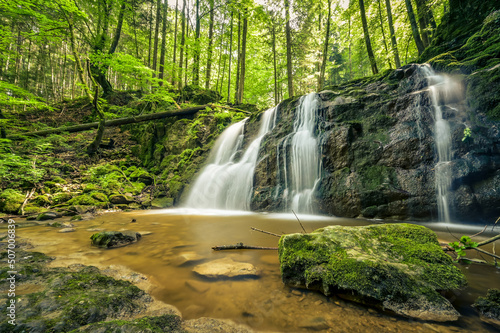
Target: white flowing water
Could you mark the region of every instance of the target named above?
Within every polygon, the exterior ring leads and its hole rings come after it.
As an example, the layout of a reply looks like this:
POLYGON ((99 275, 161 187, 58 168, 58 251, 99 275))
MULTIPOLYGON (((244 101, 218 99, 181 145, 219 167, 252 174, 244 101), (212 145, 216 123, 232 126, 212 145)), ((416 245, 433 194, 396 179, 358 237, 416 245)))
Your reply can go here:
MULTIPOLYGON (((318 138, 316 134, 316 128, 318 121, 318 98, 316 93, 311 93, 301 98, 299 104, 293 127, 293 131, 289 136, 284 138, 282 148, 284 152, 283 161, 283 169, 285 182, 283 195, 287 198, 287 208, 289 207, 296 212, 307 213, 313 213, 312 198, 317 185, 320 181, 321 169, 321 163, 319 155, 319 149, 318 138), (289 152, 287 149, 289 144, 289 152)), ((278 145, 278 154, 281 149, 278 145)))
POLYGON ((240 159, 236 161, 237 154, 241 149, 243 138, 243 132, 246 119, 227 128, 218 139, 209 159, 210 163, 203 170, 190 190, 185 206, 194 208, 215 209, 249 210, 252 194, 254 170, 257 163, 262 139, 276 124, 276 108, 271 108, 262 114, 260 129, 257 137, 247 148, 240 159))
POLYGON ((422 65, 421 69, 428 82, 428 87, 434 111, 434 119, 435 121, 434 132, 437 154, 438 152, 438 161, 435 167, 435 180, 437 195, 438 212, 440 221, 450 222, 450 201, 451 177, 452 143, 450 126, 447 120, 443 118, 442 103, 454 98, 456 95, 461 93, 460 86, 448 76, 435 73, 429 65, 422 65))

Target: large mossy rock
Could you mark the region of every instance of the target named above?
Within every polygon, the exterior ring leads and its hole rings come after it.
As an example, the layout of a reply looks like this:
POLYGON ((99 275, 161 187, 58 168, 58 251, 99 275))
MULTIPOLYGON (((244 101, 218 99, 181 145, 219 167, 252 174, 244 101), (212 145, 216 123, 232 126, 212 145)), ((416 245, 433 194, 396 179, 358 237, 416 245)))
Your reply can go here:
POLYGON ((279 243, 279 256, 283 283, 288 285, 322 291, 325 295, 348 292, 362 298, 363 302, 377 300, 385 308, 393 311, 398 314, 423 320, 446 321, 458 320, 459 314, 448 301, 438 292, 462 288, 467 284, 465 276, 454 266, 450 257, 441 250, 435 233, 426 227, 408 224, 385 224, 360 227, 330 226, 315 231, 309 234, 292 234, 282 236, 279 243))
POLYGON ((130 231, 121 231, 123 232, 115 231, 106 231, 93 234, 90 238, 93 245, 103 248, 113 248, 125 246, 137 242, 141 238, 141 234, 136 232, 130 231))
POLYGON ((472 306, 479 312, 481 320, 494 326, 500 329, 500 289, 490 289, 487 293, 486 297, 479 297, 476 301, 472 306))
POLYGON ((11 189, 7 189, 0 193, 0 212, 16 214, 20 208, 25 198, 23 194, 16 190, 11 189))

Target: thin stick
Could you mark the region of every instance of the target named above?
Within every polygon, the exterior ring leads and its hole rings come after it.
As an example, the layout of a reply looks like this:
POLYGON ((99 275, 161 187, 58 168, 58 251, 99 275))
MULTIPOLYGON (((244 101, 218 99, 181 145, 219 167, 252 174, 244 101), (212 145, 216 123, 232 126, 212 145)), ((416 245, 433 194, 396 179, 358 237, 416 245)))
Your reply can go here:
POLYGON ((493 242, 500 239, 500 234, 498 234, 498 235, 486 240, 482 242, 478 243, 477 247, 483 246, 485 245, 493 242))
POLYGON ((486 251, 478 248, 475 248, 473 249, 479 252, 493 257, 497 259, 500 259, 500 256, 497 255, 486 251))
POLYGON ((257 231, 263 233, 271 235, 277 237, 281 237, 281 235, 274 233, 263 230, 253 227, 251 227, 251 230, 257 231))
POLYGON ((500 216, 495 222, 493 226, 492 225, 492 230, 490 231, 494 231, 493 230, 496 225, 500 220, 500 216))
POLYGON ((294 211, 292 209, 292 212, 295 216, 297 219, 299 223, 302 228, 302 230, 305 232, 303 233, 307 233, 304 227, 294 211))
POLYGON ((469 237, 472 238, 481 234, 486 230, 487 226, 486 224, 482 231, 479 232, 469 237))
POLYGON ((242 243, 238 243, 234 245, 215 246, 211 248, 216 251, 225 250, 238 250, 245 249, 264 250, 278 250, 278 248, 276 247, 271 247, 251 246, 245 245, 242 243))

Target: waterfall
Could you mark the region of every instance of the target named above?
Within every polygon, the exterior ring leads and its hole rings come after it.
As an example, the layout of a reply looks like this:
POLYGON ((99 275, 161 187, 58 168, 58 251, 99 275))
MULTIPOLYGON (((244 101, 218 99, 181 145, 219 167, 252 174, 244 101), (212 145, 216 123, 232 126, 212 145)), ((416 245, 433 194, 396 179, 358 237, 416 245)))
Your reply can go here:
POLYGON ((187 207, 215 209, 249 210, 252 194, 254 171, 258 158, 261 142, 265 135, 276 126, 277 107, 268 110, 263 113, 257 138, 252 141, 237 162, 238 154, 241 150, 244 136, 243 132, 247 119, 233 125, 226 129, 217 140, 209 158, 209 163, 203 170, 191 188, 186 204, 187 207))
POLYGON ((429 65, 422 65, 420 68, 428 83, 428 88, 434 112, 434 134, 438 160, 435 166, 435 179, 437 198, 438 212, 440 221, 450 222, 449 196, 451 187, 451 168, 452 152, 451 154, 452 144, 450 126, 447 120, 443 118, 443 115, 441 103, 451 100, 461 92, 460 86, 448 76, 436 74, 429 65))
MULTIPOLYGON (((278 170, 283 170, 283 174, 278 176, 278 180, 282 179, 284 183, 279 185, 284 187, 283 196, 286 202, 286 211, 290 208, 296 212, 309 213, 313 213, 312 198, 316 187, 319 182, 321 173, 321 163, 319 155, 319 149, 318 138, 316 134, 316 129, 318 121, 318 98, 316 93, 312 93, 301 97, 293 125, 293 132, 283 138, 277 148, 278 170), (280 154, 284 165, 280 167, 280 154)), ((277 187, 275 196, 276 198, 279 190, 277 187)))

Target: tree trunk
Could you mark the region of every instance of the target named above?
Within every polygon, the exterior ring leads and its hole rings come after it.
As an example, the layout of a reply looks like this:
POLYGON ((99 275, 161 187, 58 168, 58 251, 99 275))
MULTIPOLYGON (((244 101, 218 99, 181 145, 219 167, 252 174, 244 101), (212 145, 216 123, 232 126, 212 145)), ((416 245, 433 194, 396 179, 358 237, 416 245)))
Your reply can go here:
MULTIPOLYGON (((185 85, 188 85, 188 68, 189 48, 189 44, 186 43, 185 46, 185 62, 184 75, 184 79, 185 85)), ((186 26, 186 40, 189 36, 189 26, 190 18, 189 11, 187 11, 186 26)))
POLYGON ((272 41, 273 55, 274 75, 274 95, 275 105, 278 105, 279 101, 278 80, 277 66, 276 47, 276 34, 274 22, 272 22, 272 41))
POLYGON ((149 19, 149 29, 148 48, 148 67, 151 68, 151 55, 152 39, 153 21, 153 12, 154 2, 152 1, 151 3, 149 19))
POLYGON ((289 0, 285 0, 286 22, 286 35, 287 57, 287 66, 288 84, 288 88, 289 98, 293 97, 293 84, 292 57, 292 48, 290 20, 290 11, 289 0))
POLYGON ((240 80, 240 76, 241 52, 240 53, 241 49, 240 47, 241 43, 241 15, 242 14, 238 13, 238 44, 237 53, 238 57, 237 62, 237 70, 236 77, 235 92, 235 96, 234 101, 235 99, 235 104, 238 104, 239 84, 240 80))
POLYGON ((214 19, 214 0, 209 0, 210 4, 210 8, 209 29, 209 37, 207 55, 207 65, 206 72, 205 85, 205 89, 209 89, 210 87, 211 74, 212 56, 213 37, 214 19))
POLYGON ((161 17, 161 9, 162 5, 161 4, 161 0, 157 0, 156 16, 155 27, 154 46, 153 53, 153 68, 152 66, 153 72, 153 78, 156 77, 157 65, 158 51, 159 37, 159 33, 161 17))
POLYGON ((392 67, 392 65, 390 60, 390 56, 388 48, 388 44, 387 42, 383 24, 383 21, 382 12, 380 0, 376 0, 378 1, 378 12, 380 20, 380 26, 383 38, 384 46, 386 54, 385 57, 386 57, 390 70, 392 67))
POLYGON ((411 0, 405 0, 405 2, 409 19, 412 31, 412 34, 416 44, 418 50, 418 54, 421 55, 423 52, 425 48, 419 34, 418 28, 415 17, 411 2, 411 0))
POLYGON ((173 54, 172 65, 173 63, 171 77, 172 77, 171 82, 174 87, 177 83, 177 76, 176 63, 177 43, 178 23, 178 0, 176 0, 175 13, 174 41, 173 54))
POLYGON ((242 37, 241 56, 241 68, 239 85, 238 94, 238 104, 241 104, 243 100, 244 92, 245 75, 246 63, 246 54, 247 32, 247 13, 245 10, 245 15, 243 19, 242 37))
POLYGON ((328 52, 329 38, 330 32, 331 10, 331 0, 328 0, 328 10, 327 25, 326 29, 324 47, 321 66, 319 79, 318 84, 318 91, 320 91, 323 89, 325 73, 327 56, 328 52))
POLYGON ((196 0, 196 4, 195 39, 194 49, 193 66, 193 84, 197 86, 199 85, 200 69, 200 20, 199 9, 200 3, 199 5, 200 0, 196 0))
POLYGON ((430 43, 430 39, 428 34, 427 29, 428 24, 426 16, 426 10, 427 4, 426 6, 425 0, 416 0, 415 2, 416 4, 418 20, 418 23, 422 40, 424 47, 428 47, 430 43))
POLYGON ((160 56, 159 75, 159 85, 162 86, 163 84, 162 80, 164 79, 165 56, 166 50, 166 42, 167 34, 166 35, 167 26, 168 3, 167 1, 163 4, 162 33, 162 37, 161 52, 160 56))
POLYGON ((401 66, 401 64, 398 51, 396 38, 394 28, 392 17, 392 12, 391 7, 390 0, 386 0, 387 13, 390 32, 391 41, 392 47, 395 63, 396 68, 402 67, 401 66))
POLYGON ((375 57, 373 53, 372 47, 369 34, 367 22, 364 5, 364 0, 359 0, 360 12, 362 21, 364 36, 365 42, 367 49, 368 56, 370 61, 372 71, 373 75, 378 73, 378 69, 376 63, 375 57))
POLYGON ((183 0, 183 5, 181 23, 181 35, 179 63, 179 69, 178 86, 178 90, 182 89, 183 63, 184 51, 185 39, 186 17, 185 12, 186 14, 186 0, 183 0))
POLYGON ((233 34, 233 22, 234 12, 231 12, 230 31, 230 43, 229 56, 228 75, 228 88, 227 101, 228 105, 230 103, 231 89, 231 68, 232 54, 233 34))

